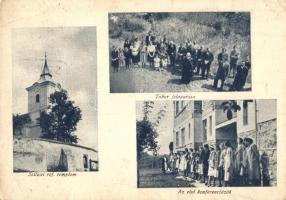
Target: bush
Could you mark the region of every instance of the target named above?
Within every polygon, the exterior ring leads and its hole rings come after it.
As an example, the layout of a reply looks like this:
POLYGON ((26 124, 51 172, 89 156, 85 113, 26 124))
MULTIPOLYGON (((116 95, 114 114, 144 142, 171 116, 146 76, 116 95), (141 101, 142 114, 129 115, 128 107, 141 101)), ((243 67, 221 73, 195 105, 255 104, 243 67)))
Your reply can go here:
POLYGON ((136 19, 125 19, 123 23, 123 27, 122 25, 123 30, 131 32, 141 32, 145 30, 144 26, 140 21, 142 20, 136 19))

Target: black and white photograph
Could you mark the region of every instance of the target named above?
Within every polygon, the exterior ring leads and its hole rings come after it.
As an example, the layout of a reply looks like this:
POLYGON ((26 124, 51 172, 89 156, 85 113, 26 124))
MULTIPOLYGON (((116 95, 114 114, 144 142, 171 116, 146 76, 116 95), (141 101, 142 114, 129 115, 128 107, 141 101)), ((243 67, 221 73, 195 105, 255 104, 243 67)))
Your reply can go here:
POLYGON ((252 91, 251 66, 251 43, 250 12, 157 12, 147 13, 140 12, 138 13, 109 13, 109 55, 110 93, 139 93, 170 92, 203 92, 226 91, 252 91))
POLYGON ((12 58, 13 70, 12 74, 13 112, 13 172, 75 172, 98 171, 97 120, 97 92, 96 27, 36 27, 34 28, 16 28, 12 30, 12 58))
POLYGON ((273 99, 246 99, 242 100, 207 100, 195 101, 191 100, 177 101, 136 101, 137 156, 137 183, 139 188, 160 188, 183 187, 258 187, 277 186, 277 101, 273 99))

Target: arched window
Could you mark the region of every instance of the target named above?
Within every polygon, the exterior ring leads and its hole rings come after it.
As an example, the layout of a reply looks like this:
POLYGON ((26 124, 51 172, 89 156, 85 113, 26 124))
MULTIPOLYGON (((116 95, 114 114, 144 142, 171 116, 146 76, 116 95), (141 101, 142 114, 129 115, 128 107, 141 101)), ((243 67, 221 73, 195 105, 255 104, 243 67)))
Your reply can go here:
POLYGON ((88 160, 87 155, 84 155, 83 158, 83 162, 84 168, 88 168, 88 160))
POLYGON ((40 95, 38 93, 36 96, 36 103, 39 103, 40 101, 40 95))

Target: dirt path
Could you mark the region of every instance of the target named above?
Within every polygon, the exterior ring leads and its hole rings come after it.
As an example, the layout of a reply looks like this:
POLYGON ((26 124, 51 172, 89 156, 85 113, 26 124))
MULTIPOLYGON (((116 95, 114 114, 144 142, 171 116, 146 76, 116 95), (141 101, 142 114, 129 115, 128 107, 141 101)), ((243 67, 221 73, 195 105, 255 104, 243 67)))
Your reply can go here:
MULTIPOLYGON (((213 87, 213 78, 206 80, 201 79, 200 76, 196 75, 194 76, 192 81, 188 84, 180 84, 180 80, 181 78, 180 73, 174 74, 166 70, 161 72, 153 70, 149 68, 143 68, 135 68, 128 70, 123 69, 119 72, 115 73, 111 71, 110 76, 110 93, 131 93, 146 92, 150 93, 157 92, 197 92, 216 91, 213 87)), ((233 78, 229 78, 226 82, 224 87, 224 91, 228 91, 230 86, 233 81, 233 78)), ((250 90, 250 84, 246 84, 245 90, 250 90)))

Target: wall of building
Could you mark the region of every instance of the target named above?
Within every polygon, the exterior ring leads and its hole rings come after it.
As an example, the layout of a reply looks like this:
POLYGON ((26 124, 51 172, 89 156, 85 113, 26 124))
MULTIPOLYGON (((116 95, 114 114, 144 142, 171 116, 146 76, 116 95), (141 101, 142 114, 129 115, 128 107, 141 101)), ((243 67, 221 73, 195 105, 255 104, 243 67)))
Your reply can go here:
POLYGON ((203 135, 202 132, 203 134, 202 119, 202 114, 200 113, 195 113, 194 124, 194 146, 191 148, 198 148, 204 141, 203 135))
MULTIPOLYGON (((175 115, 174 122, 174 132, 173 130, 174 138, 174 149, 177 150, 184 150, 184 148, 191 148, 189 147, 193 146, 194 132, 194 121, 193 117, 194 103, 193 101, 184 101, 184 105, 186 105, 182 108, 181 106, 180 109, 179 114, 175 115), (185 141, 183 144, 182 139, 182 131, 183 127, 185 129, 185 133, 184 131, 185 137, 185 141), (176 139, 176 135, 177 131, 179 135, 179 143, 177 146, 176 139), (189 123, 190 125, 190 138, 189 135, 189 123)), ((181 102, 178 103, 181 104, 181 102)))
POLYGON ((46 82, 43 83, 37 84, 32 87, 28 92, 28 112, 32 112, 42 110, 46 108, 48 104, 48 99, 51 93, 53 93, 55 90, 54 83, 46 82), (36 102, 36 95, 39 94, 40 96, 40 102, 36 102))
POLYGON ((65 157, 65 166, 67 167, 67 171, 82 171, 97 170, 98 166, 98 154, 95 150, 77 145, 70 145, 55 141, 41 139, 25 138, 14 138, 13 148, 14 170, 15 172, 32 171, 37 171, 41 172, 48 171, 56 171, 60 163, 61 157, 65 157), (87 158, 88 164, 87 168, 84 167, 84 156, 88 157, 87 158))
POLYGON ((270 120, 277 118, 277 100, 273 99, 259 99, 261 100, 256 100, 257 106, 257 121, 258 123, 270 120))

